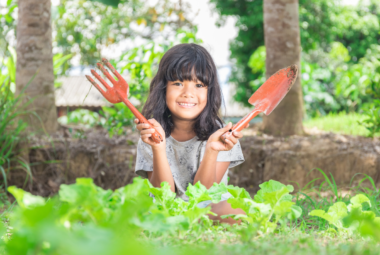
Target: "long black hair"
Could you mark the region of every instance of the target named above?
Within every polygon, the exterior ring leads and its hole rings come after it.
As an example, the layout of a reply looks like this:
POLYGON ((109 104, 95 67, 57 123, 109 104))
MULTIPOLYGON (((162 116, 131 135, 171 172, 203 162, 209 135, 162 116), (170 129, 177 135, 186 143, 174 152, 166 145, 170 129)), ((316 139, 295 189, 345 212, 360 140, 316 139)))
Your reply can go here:
POLYGON ((150 93, 146 102, 143 108, 142 114, 146 117, 156 119, 164 129, 166 137, 169 137, 174 127, 171 118, 171 114, 166 103, 166 89, 168 81, 174 81, 179 80, 182 82, 185 80, 194 81, 198 80, 208 87, 207 103, 204 109, 196 119, 193 127, 198 139, 202 141, 207 140, 212 133, 221 128, 222 122, 219 111, 222 103, 222 92, 217 77, 217 69, 211 56, 203 46, 191 43, 189 44, 180 44, 173 47, 165 53, 160 62, 158 70, 150 85, 150 93))

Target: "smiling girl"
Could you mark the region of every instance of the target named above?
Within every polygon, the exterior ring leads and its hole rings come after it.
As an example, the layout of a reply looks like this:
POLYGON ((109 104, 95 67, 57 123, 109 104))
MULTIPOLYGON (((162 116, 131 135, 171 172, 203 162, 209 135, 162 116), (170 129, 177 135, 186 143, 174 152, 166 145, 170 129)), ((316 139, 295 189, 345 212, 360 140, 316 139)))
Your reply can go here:
MULTIPOLYGON (((150 85, 150 93, 142 112, 165 139, 157 145, 150 138, 155 129, 149 129, 148 124, 140 124, 136 118, 137 128, 140 132, 141 138, 138 143, 137 152, 137 160, 135 170, 137 174, 148 179, 154 187, 160 187, 161 182, 168 182, 172 191, 176 193, 178 197, 187 200, 185 192, 189 183, 194 184, 200 181, 206 188, 210 188, 214 182, 218 183, 223 182, 227 184, 228 169, 245 162, 238 139, 242 137, 241 132, 234 132, 223 141, 219 138, 233 126, 230 122, 224 128, 219 114, 222 101, 222 95, 220 86, 218 82, 216 68, 211 56, 203 47, 195 44, 180 44, 167 51, 160 62, 158 71, 150 85)), ((198 206, 206 206, 211 203, 212 211, 219 216, 209 216, 214 220, 218 220, 223 222, 234 223, 233 219, 221 219, 220 215, 231 214, 240 214, 244 212, 239 209, 233 209, 226 201, 231 194, 227 193, 222 196, 222 202, 215 204, 208 202, 198 206)))

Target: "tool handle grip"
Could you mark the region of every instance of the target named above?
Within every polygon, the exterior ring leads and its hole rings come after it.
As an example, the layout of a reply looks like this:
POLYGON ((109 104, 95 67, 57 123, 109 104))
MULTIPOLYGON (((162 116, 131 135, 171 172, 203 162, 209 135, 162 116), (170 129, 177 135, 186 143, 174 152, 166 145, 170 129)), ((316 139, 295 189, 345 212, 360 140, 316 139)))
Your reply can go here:
POLYGON ((127 98, 128 97, 120 94, 122 93, 116 93, 120 96, 119 97, 126 105, 131 111, 138 120, 139 120, 140 124, 148 124, 150 129, 155 129, 155 131, 152 135, 151 138, 154 142, 158 144, 163 141, 163 139, 161 135, 157 129, 138 111, 127 98))
POLYGON ((249 113, 244 117, 237 123, 228 131, 224 133, 221 137, 222 142, 223 141, 230 136, 231 136, 233 131, 240 131, 244 129, 254 117, 255 117, 261 112, 263 111, 259 110, 254 109, 254 110, 249 113))

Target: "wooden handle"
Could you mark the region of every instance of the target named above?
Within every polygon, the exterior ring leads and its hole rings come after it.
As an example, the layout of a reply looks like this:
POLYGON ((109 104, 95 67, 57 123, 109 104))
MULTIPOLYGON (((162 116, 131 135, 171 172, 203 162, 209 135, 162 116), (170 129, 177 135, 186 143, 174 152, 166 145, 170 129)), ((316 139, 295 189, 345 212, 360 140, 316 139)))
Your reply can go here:
POLYGON ((254 117, 255 117, 263 110, 258 109, 254 109, 244 117, 237 123, 227 132, 225 133, 221 136, 221 140, 223 141, 231 135, 233 131, 240 131, 244 129, 254 117))
POLYGON ((164 140, 156 128, 132 105, 132 103, 128 100, 126 95, 124 95, 117 90, 118 91, 116 91, 119 97, 131 111, 136 118, 139 119, 140 124, 148 124, 150 129, 155 129, 155 131, 152 135, 151 138, 154 142, 158 144, 164 140))

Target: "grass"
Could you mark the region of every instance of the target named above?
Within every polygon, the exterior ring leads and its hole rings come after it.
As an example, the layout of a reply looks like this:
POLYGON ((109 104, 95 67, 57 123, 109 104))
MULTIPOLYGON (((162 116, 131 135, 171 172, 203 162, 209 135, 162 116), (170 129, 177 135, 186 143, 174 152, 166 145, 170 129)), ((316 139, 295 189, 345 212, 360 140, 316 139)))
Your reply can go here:
POLYGON ((313 128, 315 127, 320 130, 330 132, 341 134, 349 135, 362 136, 369 136, 369 131, 364 127, 359 124, 358 121, 362 121, 365 117, 357 113, 352 113, 348 114, 343 112, 336 114, 330 114, 326 116, 311 119, 307 120, 303 123, 306 128, 313 128))

